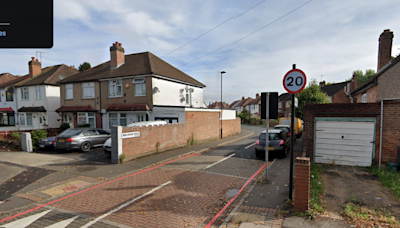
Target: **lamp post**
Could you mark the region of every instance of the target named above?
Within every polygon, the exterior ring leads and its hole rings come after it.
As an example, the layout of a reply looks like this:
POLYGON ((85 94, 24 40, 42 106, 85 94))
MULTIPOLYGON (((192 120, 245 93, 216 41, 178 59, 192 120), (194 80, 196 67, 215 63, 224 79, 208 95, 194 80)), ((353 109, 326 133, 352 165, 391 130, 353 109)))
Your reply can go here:
POLYGON ((221 71, 221 102, 220 106, 221 110, 220 115, 220 126, 221 124, 220 133, 220 137, 222 140, 222 132, 223 134, 222 125, 222 111, 223 107, 222 98, 222 75, 227 72, 223 71, 221 71))

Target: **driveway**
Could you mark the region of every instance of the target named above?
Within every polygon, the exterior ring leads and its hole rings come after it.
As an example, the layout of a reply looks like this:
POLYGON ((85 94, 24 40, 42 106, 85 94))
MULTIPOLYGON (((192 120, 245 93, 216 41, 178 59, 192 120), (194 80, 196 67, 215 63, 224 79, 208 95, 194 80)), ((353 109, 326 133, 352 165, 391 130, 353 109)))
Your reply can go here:
POLYGON ((41 154, 54 155, 58 157, 60 157, 77 161, 86 161, 92 163, 94 163, 109 164, 110 162, 111 157, 109 155, 105 154, 102 147, 98 148, 94 148, 87 152, 82 152, 78 150, 73 150, 69 151, 63 150, 50 150, 38 151, 37 153, 41 154))

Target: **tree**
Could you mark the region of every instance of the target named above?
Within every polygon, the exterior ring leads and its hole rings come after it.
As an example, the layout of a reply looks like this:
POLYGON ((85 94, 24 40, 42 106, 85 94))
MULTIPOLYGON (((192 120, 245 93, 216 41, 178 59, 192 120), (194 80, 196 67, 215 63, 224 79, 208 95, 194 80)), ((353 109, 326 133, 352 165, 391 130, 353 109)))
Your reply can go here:
POLYGON ((353 72, 353 74, 356 74, 358 79, 358 81, 361 85, 362 84, 368 80, 368 79, 374 75, 375 75, 375 71, 373 69, 369 69, 365 70, 365 73, 363 73, 363 71, 359 69, 353 72))
POLYGON ((81 72, 85 70, 92 68, 91 67, 90 63, 86 62, 85 62, 81 64, 80 63, 78 70, 81 72))
POLYGON ((323 92, 318 84, 315 79, 313 79, 308 86, 304 89, 297 95, 298 101, 298 108, 296 108, 295 112, 295 116, 301 119, 303 119, 303 114, 304 108, 306 104, 321 104, 330 103, 329 98, 327 94, 323 92))

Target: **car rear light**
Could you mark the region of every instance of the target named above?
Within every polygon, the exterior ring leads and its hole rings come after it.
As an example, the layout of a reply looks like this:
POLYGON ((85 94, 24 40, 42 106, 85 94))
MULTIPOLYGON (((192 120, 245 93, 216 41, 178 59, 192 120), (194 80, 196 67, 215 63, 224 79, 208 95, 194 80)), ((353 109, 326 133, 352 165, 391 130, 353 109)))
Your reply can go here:
POLYGON ((284 145, 285 143, 284 139, 283 141, 282 139, 279 143, 280 146, 284 145))
POLYGON ((291 132, 289 132, 288 135, 289 137, 291 134, 291 132))
POLYGON ((260 140, 257 140, 256 143, 256 145, 260 145, 260 140))
POLYGON ((75 141, 71 138, 69 138, 64 141, 68 142, 72 142, 75 141))

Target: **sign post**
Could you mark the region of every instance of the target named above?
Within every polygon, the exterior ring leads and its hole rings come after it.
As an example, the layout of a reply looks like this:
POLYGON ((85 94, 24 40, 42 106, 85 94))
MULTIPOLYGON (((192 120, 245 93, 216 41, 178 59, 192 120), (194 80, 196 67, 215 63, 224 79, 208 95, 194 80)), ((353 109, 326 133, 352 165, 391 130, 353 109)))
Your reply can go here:
POLYGON ((270 100, 269 102, 270 93, 267 93, 266 96, 266 136, 265 149, 265 153, 266 171, 266 182, 268 179, 268 171, 269 153, 269 106, 270 100))
POLYGON ((295 95, 303 90, 306 84, 306 76, 304 72, 298 69, 296 69, 296 65, 294 63, 293 65, 293 69, 286 73, 283 80, 283 85, 285 89, 287 92, 292 94, 291 97, 291 136, 290 153, 291 151, 290 160, 290 171, 289 182, 290 180, 289 187, 289 199, 292 200, 293 180, 293 160, 294 154, 293 150, 294 146, 294 139, 295 135, 294 128, 295 104, 295 95))

